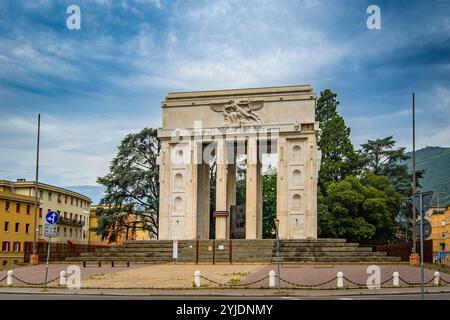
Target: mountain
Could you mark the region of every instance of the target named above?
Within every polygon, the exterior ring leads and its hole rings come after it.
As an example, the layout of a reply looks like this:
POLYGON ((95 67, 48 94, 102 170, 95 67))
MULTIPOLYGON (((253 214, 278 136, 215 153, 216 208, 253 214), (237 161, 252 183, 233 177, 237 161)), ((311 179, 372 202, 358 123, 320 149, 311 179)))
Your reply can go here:
POLYGON ((81 186, 65 186, 64 188, 84 195, 92 199, 92 205, 94 205, 98 204, 103 196, 104 192, 104 190, 102 186, 96 185, 85 185, 81 186))
MULTIPOLYGON (((440 194, 440 203, 450 204, 450 148, 438 147, 431 147, 429 146, 416 151, 416 170, 425 170, 424 178, 420 182, 422 186, 421 191, 445 192, 447 194, 440 194)), ((408 163, 409 168, 412 169, 412 159, 408 163)), ((435 195, 433 202, 435 206, 437 203, 437 198, 435 195)), ((412 153, 410 152, 406 154, 411 157, 412 153)))

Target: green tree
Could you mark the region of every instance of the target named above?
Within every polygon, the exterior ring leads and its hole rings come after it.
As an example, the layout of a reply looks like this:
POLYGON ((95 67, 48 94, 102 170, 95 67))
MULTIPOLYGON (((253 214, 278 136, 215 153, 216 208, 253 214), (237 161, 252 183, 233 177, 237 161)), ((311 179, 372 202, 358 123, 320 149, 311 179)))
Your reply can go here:
POLYGON ((269 167, 263 177, 263 226, 263 238, 274 238, 276 234, 275 231, 274 218, 275 220, 276 215, 277 179, 276 169, 269 167))
POLYGON ((131 225, 134 229, 139 228, 147 231, 156 236, 158 235, 159 188, 159 168, 156 161, 160 150, 160 141, 157 135, 157 130, 150 128, 145 128, 139 133, 127 135, 121 142, 116 156, 112 161, 107 175, 96 180, 105 187, 105 194, 96 213, 98 221, 97 227, 93 229, 96 233, 111 242, 115 241, 120 233, 127 232, 131 225))
MULTIPOLYGON (((402 205, 396 215, 395 219, 398 229, 404 229, 408 222, 412 217, 412 206, 409 200, 413 194, 412 181, 412 173, 409 172, 407 162, 410 158, 405 152, 405 148, 395 146, 396 142, 391 135, 382 139, 368 140, 367 143, 361 145, 361 149, 359 150, 360 168, 361 171, 368 171, 380 175, 386 176, 399 194, 403 198, 402 205)), ((420 179, 423 177, 424 171, 416 171, 416 187, 420 188, 420 179)), ((412 232, 407 233, 412 234, 412 232)))
POLYGON ((395 226, 394 221, 395 215, 401 203, 401 198, 389 181, 387 177, 376 175, 370 172, 366 172, 360 177, 348 176, 343 181, 329 183, 326 188, 327 196, 322 202, 324 216, 328 215, 327 223, 322 223, 321 231, 325 236, 332 237, 342 237, 352 241, 359 241, 368 239, 381 240, 387 241, 393 239, 395 226))
POLYGON ((358 167, 358 156, 354 149, 353 145, 350 139, 350 129, 345 123, 344 119, 338 112, 339 101, 337 99, 337 94, 333 93, 330 89, 325 89, 321 94, 317 101, 316 112, 316 121, 319 121, 321 130, 319 143, 318 144, 322 154, 321 166, 319 176, 319 187, 323 194, 326 190, 326 183, 334 181, 342 181, 346 176, 355 174, 358 167))

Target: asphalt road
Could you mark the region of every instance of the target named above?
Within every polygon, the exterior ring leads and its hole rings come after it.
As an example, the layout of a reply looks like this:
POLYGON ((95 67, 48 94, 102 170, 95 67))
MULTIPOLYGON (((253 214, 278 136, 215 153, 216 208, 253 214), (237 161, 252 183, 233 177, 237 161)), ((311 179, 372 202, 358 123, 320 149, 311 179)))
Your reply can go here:
MULTIPOLYGON (((62 295, 50 294, 0 294, 0 300, 185 300, 254 300, 420 300, 420 294, 413 293, 415 294, 398 294, 376 295, 352 296, 326 296, 304 297, 295 297, 291 296, 285 297, 222 297, 207 297, 165 296, 135 296, 91 295, 70 295, 66 294, 62 295)), ((425 295, 425 300, 450 300, 450 293, 429 293, 425 295)))

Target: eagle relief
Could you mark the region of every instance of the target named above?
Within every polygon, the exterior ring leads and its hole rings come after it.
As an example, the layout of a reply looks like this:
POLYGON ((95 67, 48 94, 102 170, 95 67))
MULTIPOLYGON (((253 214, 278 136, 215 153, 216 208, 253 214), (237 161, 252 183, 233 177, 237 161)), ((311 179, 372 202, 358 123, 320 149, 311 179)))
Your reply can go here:
POLYGON ((257 101, 248 99, 249 100, 242 100, 238 101, 234 100, 229 100, 228 102, 220 103, 214 103, 210 106, 213 111, 222 113, 224 117, 225 124, 229 126, 239 126, 246 125, 257 124, 261 122, 259 115, 254 111, 261 109, 263 106, 263 101, 261 100, 257 101))

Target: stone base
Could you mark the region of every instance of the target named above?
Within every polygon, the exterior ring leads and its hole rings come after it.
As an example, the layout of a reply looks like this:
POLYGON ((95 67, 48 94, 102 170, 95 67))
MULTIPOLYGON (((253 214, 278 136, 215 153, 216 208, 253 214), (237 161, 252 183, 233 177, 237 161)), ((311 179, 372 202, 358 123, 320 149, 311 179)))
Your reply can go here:
POLYGON ((30 255, 30 262, 32 265, 36 265, 39 264, 39 258, 37 254, 34 254, 30 255))
POLYGON ((410 266, 419 266, 420 264, 420 258, 419 254, 415 253, 412 253, 409 258, 410 266))

